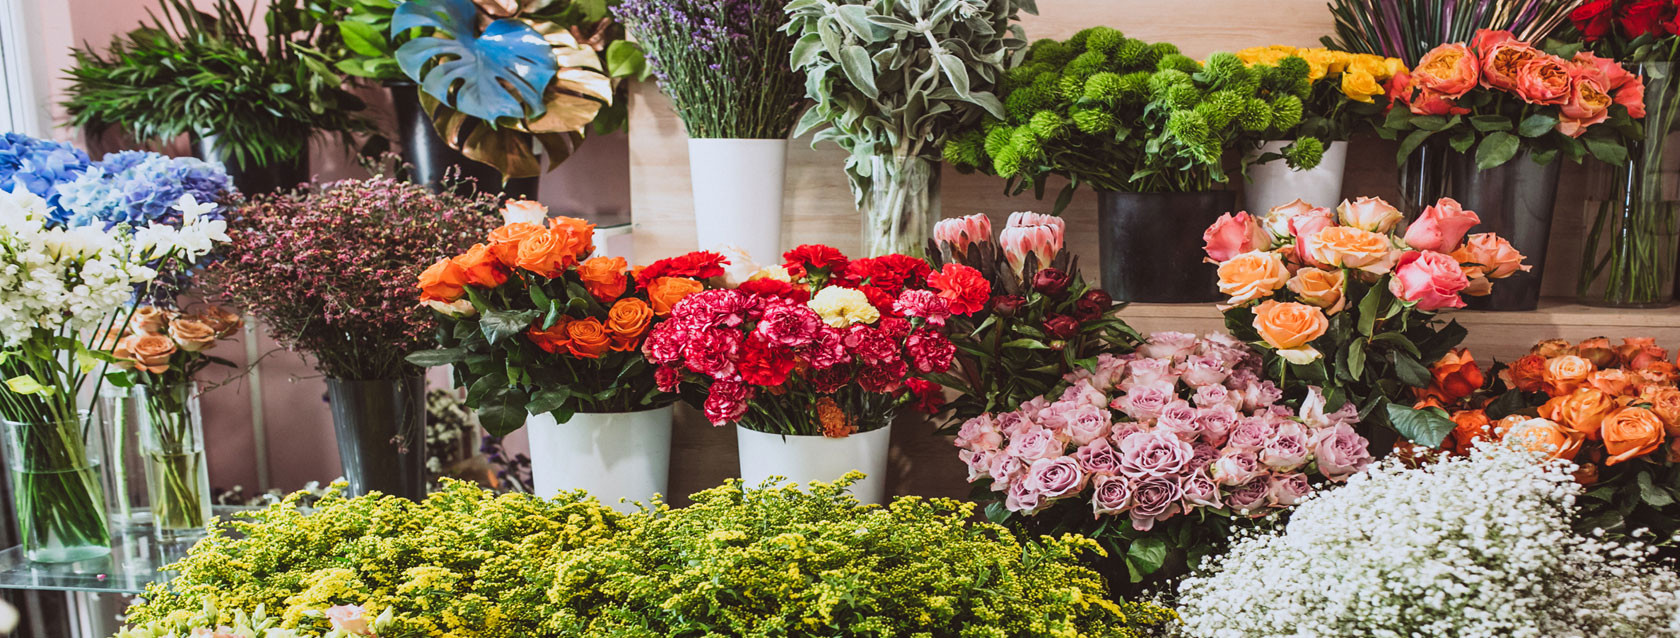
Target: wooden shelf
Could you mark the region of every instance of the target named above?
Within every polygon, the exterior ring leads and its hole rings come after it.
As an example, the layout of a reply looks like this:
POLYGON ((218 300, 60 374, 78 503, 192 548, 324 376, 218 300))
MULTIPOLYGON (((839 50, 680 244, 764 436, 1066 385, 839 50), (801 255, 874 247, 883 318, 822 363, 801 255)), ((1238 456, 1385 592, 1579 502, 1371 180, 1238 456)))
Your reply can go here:
MULTIPOLYGON (((1563 299, 1546 299, 1538 310, 1526 312, 1455 311, 1443 313, 1442 317, 1457 320, 1471 332, 1465 342, 1481 359, 1496 358, 1502 361, 1509 361, 1526 353, 1534 343, 1547 338, 1562 338, 1574 341, 1599 336, 1618 341, 1624 337, 1650 336, 1660 345, 1671 349, 1680 348, 1680 306, 1652 309, 1629 309, 1586 306, 1563 299)), ((1223 320, 1214 304, 1131 304, 1119 315, 1143 333, 1170 330, 1202 333, 1223 329, 1223 320)))

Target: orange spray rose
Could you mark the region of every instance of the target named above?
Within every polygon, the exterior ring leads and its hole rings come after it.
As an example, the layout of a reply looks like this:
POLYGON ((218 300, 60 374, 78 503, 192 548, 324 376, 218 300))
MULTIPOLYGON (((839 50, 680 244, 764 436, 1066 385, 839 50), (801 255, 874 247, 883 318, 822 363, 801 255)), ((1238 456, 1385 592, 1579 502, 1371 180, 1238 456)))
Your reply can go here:
POLYGON ((1650 410, 1637 407, 1628 407, 1618 411, 1603 420, 1602 430, 1605 449, 1611 455, 1606 461, 1606 465, 1613 465, 1654 452, 1664 441, 1664 427, 1660 419, 1650 410))
POLYGON ((626 272, 628 265, 623 257, 594 257, 586 260, 579 264, 577 272, 587 291, 598 300, 605 303, 615 300, 625 292, 628 282, 626 272))

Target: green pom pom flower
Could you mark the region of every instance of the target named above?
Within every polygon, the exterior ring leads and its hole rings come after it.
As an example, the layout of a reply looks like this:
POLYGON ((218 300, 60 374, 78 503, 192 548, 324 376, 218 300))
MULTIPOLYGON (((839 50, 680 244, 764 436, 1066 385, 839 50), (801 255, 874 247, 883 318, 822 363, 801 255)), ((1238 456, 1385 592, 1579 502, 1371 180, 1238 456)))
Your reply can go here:
POLYGON ((1122 41, 1112 55, 1115 64, 1121 69, 1153 68, 1159 57, 1154 55, 1150 45, 1140 40, 1127 38, 1122 41))
POLYGON ((1009 148, 1023 161, 1034 160, 1042 155, 1042 146, 1036 132, 1029 126, 1022 126, 1015 130, 1010 140, 1009 148))
POLYGON ((1066 131, 1066 121, 1056 113, 1048 111, 1041 111, 1034 115, 1029 125, 1038 138, 1045 140, 1059 139, 1066 131))
POLYGON ((1274 100, 1272 104, 1272 126, 1279 130, 1288 130, 1298 125, 1302 121, 1304 106, 1301 99, 1293 95, 1284 95, 1274 100))
POLYGON ((1005 146, 1001 151, 993 156, 993 162, 992 166, 994 173, 1000 177, 1008 178, 1016 176, 1021 167, 1021 157, 1013 147, 1005 146))
POLYGON ((1102 72, 1091 76, 1084 84, 1081 94, 1083 98, 1111 105, 1117 104, 1123 94, 1121 76, 1110 72, 1102 72))
POLYGON ((1065 77, 1076 77, 1083 80, 1106 68, 1108 61, 1105 55, 1097 52, 1088 52, 1081 54, 1068 64, 1063 73, 1065 77))
POLYGON ((1201 71, 1201 65, 1194 60, 1181 54, 1169 54, 1161 58, 1157 65, 1157 70, 1177 70, 1188 74, 1192 74, 1201 71))
POLYGON ((1199 147, 1208 143, 1211 135, 1209 123, 1202 115, 1192 110, 1181 110, 1172 111, 1167 122, 1166 130, 1169 135, 1188 147, 1199 147))
POLYGON ((1181 86, 1192 86, 1192 80, 1189 74, 1179 70, 1170 69, 1157 72, 1150 76, 1149 87, 1152 96, 1160 97, 1166 95, 1171 88, 1181 86))
POLYGON ((1234 54, 1220 52, 1209 55, 1203 66, 1202 76, 1207 83, 1215 86, 1222 87, 1229 85, 1238 73, 1246 73, 1246 65, 1234 54))
POLYGON ((1046 92, 1036 87, 1027 87, 1011 93, 1005 100, 1005 108, 1011 122, 1024 122, 1029 121, 1032 115, 1036 112, 1051 105, 1053 101, 1046 92))
POLYGON ((1080 107, 1074 109, 1071 113, 1071 117, 1075 125, 1081 132, 1094 135, 1110 133, 1114 131, 1116 126, 1116 120, 1110 113, 1097 109, 1080 107))
POLYGON ((1108 27, 1096 27, 1085 31, 1088 35, 1084 45, 1088 51, 1100 53, 1104 55, 1113 55, 1127 40, 1119 30, 1108 27))
POLYGON ((1095 31, 1105 27, 1088 27, 1077 32, 1066 41, 1067 46, 1082 50, 1089 50, 1088 42, 1090 37, 1095 31))
POLYGON ((1027 58, 1033 62, 1046 64, 1055 67, 1064 66, 1076 53, 1063 43, 1050 39, 1042 39, 1033 43, 1029 48, 1027 58))
POLYGON ((1175 85, 1168 88, 1162 99, 1176 109, 1191 109, 1203 100, 1203 92, 1191 85, 1175 85))
POLYGON ((1150 45, 1153 51, 1157 60, 1173 55, 1180 54, 1181 50, 1176 45, 1166 42, 1161 42, 1150 45))
POLYGON ((1141 102, 1147 99, 1150 93, 1150 82, 1152 74, 1146 71, 1137 71, 1120 77, 1119 87, 1122 102, 1141 102))
POLYGON ((1282 153, 1288 166, 1296 170, 1308 170, 1318 166, 1323 159, 1324 149, 1323 143, 1317 138, 1306 137, 1298 139, 1292 144, 1283 149, 1282 153))
POLYGON ((988 131, 982 145, 986 155, 994 157, 998 156, 1009 144, 1014 131, 1012 127, 1000 126, 988 131))
POLYGON ((1080 77, 1072 75, 1068 75, 1060 78, 1058 85, 1058 90, 1057 94, 1061 101, 1066 102, 1072 102, 1076 101, 1084 96, 1086 82, 1080 77))
POLYGON ((1261 132, 1267 130, 1272 125, 1272 107, 1266 102, 1258 98, 1249 98, 1244 101, 1241 113, 1237 119, 1240 127, 1244 130, 1250 132, 1261 132))
POLYGON ((1311 72, 1310 64, 1302 58, 1297 56, 1290 56, 1282 59, 1275 66, 1275 71, 1279 78, 1279 82, 1285 86, 1291 85, 1297 80, 1307 79, 1311 72))

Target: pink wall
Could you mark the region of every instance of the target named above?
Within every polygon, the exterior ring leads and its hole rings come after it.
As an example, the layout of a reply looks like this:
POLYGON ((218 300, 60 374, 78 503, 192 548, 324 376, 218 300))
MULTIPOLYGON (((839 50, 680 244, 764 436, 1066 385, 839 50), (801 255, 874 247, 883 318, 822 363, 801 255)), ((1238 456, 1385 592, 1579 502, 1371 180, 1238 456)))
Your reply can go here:
MULTIPOLYGON (((337 451, 321 376, 297 355, 280 350, 265 334, 259 343, 261 386, 271 487, 293 490, 310 481, 328 481, 339 476, 337 451)), ((117 136, 105 136, 98 140, 82 140, 81 132, 62 128, 65 118, 60 103, 67 83, 61 71, 72 63, 69 46, 89 43, 102 49, 115 35, 137 27, 153 4, 151 0, 64 0, 42 2, 33 9, 39 39, 34 42, 32 66, 51 76, 47 81, 52 107, 53 136, 107 151, 125 146, 117 136)), ((620 133, 588 141, 578 153, 541 180, 539 199, 558 213, 597 214, 625 212, 630 208, 627 135, 620 133)), ((252 428, 251 391, 246 378, 219 384, 204 397, 203 406, 210 450, 211 481, 217 487, 244 485, 248 494, 258 490, 257 447, 252 428)), ((339 179, 366 175, 345 150, 318 140, 312 149, 311 165, 318 179, 339 179)), ((381 88, 362 91, 380 122, 393 121, 388 98, 381 88)), ((243 365, 248 363, 243 343, 233 342, 219 347, 217 354, 243 365)), ((223 372, 206 371, 207 382, 221 383, 223 372)), ((448 379, 434 371, 432 387, 443 387, 448 379)), ((523 438, 515 436, 510 445, 523 449, 523 438)), ((240 0, 245 8, 265 0, 240 0)), ((184 143, 167 150, 185 152, 184 143)))

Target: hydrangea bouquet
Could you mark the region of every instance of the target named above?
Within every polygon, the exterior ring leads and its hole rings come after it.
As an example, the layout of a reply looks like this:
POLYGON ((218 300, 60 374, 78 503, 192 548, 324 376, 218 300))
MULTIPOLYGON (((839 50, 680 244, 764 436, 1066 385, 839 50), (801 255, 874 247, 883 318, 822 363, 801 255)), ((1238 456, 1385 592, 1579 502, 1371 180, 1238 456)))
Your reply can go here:
POLYGON ((674 391, 683 380, 706 395, 699 402, 713 425, 736 424, 758 432, 836 437, 887 427, 897 407, 912 401, 929 413, 939 409, 942 388, 919 377, 949 371, 956 349, 944 332, 952 315, 967 316, 981 309, 990 297, 990 284, 977 270, 955 263, 935 272, 921 259, 896 254, 853 261, 829 246, 804 245, 785 253, 786 265, 766 269, 736 288, 696 292, 671 309, 671 318, 654 329, 644 349, 650 362, 656 364, 660 388, 674 391))
POLYGON ((1227 336, 1165 332, 1152 335, 1133 355, 1100 355, 1093 369, 1068 374, 1063 389, 1029 401, 1017 410, 975 417, 964 424, 955 440, 979 499, 993 501, 985 510, 994 521, 1012 521, 1042 533, 1081 532, 1095 537, 1123 564, 1135 583, 1173 563, 1169 576, 1217 548, 1238 518, 1264 516, 1299 502, 1325 481, 1343 481, 1371 461, 1366 441, 1352 429, 1359 416, 1351 403, 1327 412, 1324 397, 1315 388, 1295 411, 1281 404, 1282 389, 1261 377, 1259 352, 1227 336))
POLYGON ((68 144, 51 140, 43 140, 16 133, 8 132, 0 136, 0 192, 11 193, 21 186, 27 191, 45 199, 51 211, 48 217, 56 217, 58 212, 58 195, 57 186, 73 181, 89 167, 91 161, 85 152, 68 144))
POLYGON ((1507 241, 1491 233, 1466 235, 1480 219, 1451 199, 1442 199, 1403 229, 1401 212, 1381 199, 1362 197, 1339 205, 1334 211, 1297 200, 1258 217, 1245 212, 1223 216, 1204 233, 1207 260, 1218 265, 1219 290, 1230 298, 1221 305, 1230 333, 1262 350, 1267 377, 1280 381, 1291 403, 1304 400, 1310 386, 1321 386, 1332 410, 1352 403, 1362 423, 1391 426, 1411 442, 1434 448, 1454 426, 1444 412, 1408 408, 1411 390, 1428 388, 1433 382, 1428 366, 1443 358, 1466 334, 1454 321, 1443 325, 1434 318, 1440 310, 1464 307, 1463 295, 1489 294, 1494 281, 1531 268, 1507 241))

